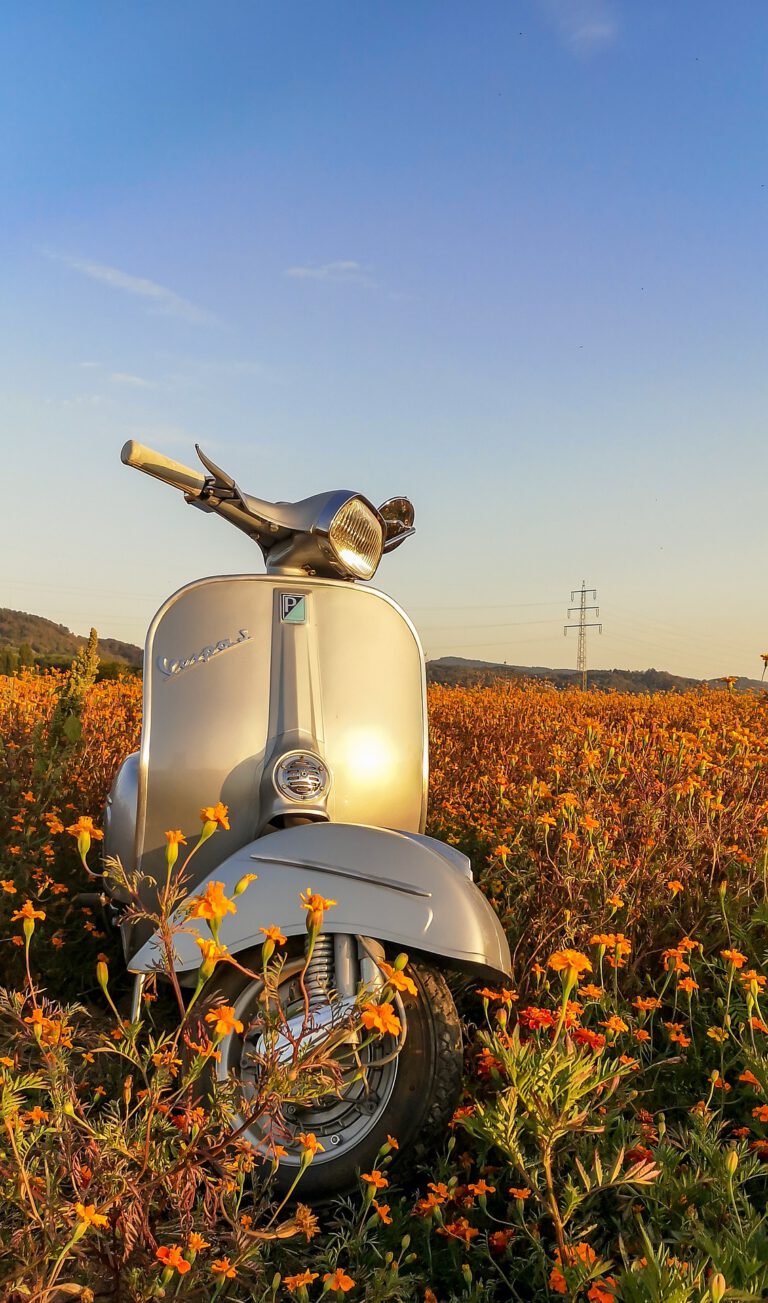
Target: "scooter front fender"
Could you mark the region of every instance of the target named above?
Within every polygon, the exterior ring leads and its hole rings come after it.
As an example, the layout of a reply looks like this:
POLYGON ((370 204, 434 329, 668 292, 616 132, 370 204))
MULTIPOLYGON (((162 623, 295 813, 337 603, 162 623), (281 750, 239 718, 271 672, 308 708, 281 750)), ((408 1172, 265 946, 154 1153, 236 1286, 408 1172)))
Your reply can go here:
MULTIPOLYGON (((202 894, 211 879, 223 883, 225 894, 231 897, 236 883, 248 872, 259 877, 237 901, 237 913, 223 918, 219 939, 232 955, 262 943, 260 928, 277 924, 287 936, 304 933, 307 921, 298 896, 308 887, 335 902, 325 921, 328 931, 369 936, 394 945, 431 954, 452 965, 496 980, 509 976, 511 951, 496 914, 473 880, 469 860, 453 848, 425 835, 360 825, 328 823, 310 823, 268 834, 237 850, 194 889, 202 894)), ((189 921, 176 936, 177 971, 190 972, 200 967, 200 951, 195 938, 208 935, 201 922, 189 921)), ((138 973, 157 969, 161 955, 155 935, 128 961, 129 970, 138 973)))

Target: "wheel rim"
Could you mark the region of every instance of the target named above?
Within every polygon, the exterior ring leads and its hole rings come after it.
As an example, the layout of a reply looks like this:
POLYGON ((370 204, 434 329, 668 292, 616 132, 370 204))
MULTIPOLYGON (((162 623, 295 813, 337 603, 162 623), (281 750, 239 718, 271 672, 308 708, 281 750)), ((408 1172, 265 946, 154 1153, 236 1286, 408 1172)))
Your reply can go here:
MULTIPOLYGON (((283 1112, 283 1126, 274 1127, 268 1119, 263 1124, 258 1120, 242 1132, 245 1138, 268 1157, 274 1144, 280 1144, 288 1153, 280 1158, 281 1166, 299 1168, 302 1150, 294 1137, 300 1132, 312 1132, 325 1148, 314 1155, 313 1166, 327 1164, 360 1143, 377 1125, 386 1109, 393 1091, 398 1067, 395 1037, 383 1036, 364 1049, 360 1056, 366 1070, 365 1078, 346 1085, 339 1095, 331 1095, 312 1105, 286 1106, 283 1112)), ((245 986, 234 1002, 236 1018, 245 1025, 243 1035, 229 1034, 219 1044, 220 1059, 217 1065, 217 1076, 223 1082, 233 1076, 240 1082, 246 1100, 254 1091, 257 1072, 249 1058, 261 1033, 258 1027, 251 1029, 257 1018, 263 982, 253 981, 245 986)), ((303 967, 303 959, 285 963, 278 989, 285 1015, 291 1015, 294 1005, 301 1007, 297 978, 303 967)), ((244 1113, 237 1113, 233 1126, 240 1128, 245 1120, 244 1113)))

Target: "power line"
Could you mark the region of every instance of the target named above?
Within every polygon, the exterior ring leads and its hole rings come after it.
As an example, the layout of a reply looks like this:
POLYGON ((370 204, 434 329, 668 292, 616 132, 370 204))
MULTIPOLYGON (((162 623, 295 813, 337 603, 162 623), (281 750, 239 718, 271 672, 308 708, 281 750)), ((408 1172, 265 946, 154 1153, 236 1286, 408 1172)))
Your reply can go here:
POLYGON ((570 624, 564 625, 564 637, 570 628, 578 628, 577 672, 581 673, 581 686, 584 691, 587 686, 587 673, 586 632, 587 628, 597 628, 602 635, 602 623, 596 622, 587 622, 587 612, 593 612, 599 616, 599 607, 595 605, 587 605, 587 595, 591 594, 596 601, 596 589, 587 590, 584 580, 580 590, 571 590, 571 603, 579 595, 579 607, 572 606, 568 608, 568 619, 570 620, 572 612, 577 612, 579 617, 578 625, 570 624))

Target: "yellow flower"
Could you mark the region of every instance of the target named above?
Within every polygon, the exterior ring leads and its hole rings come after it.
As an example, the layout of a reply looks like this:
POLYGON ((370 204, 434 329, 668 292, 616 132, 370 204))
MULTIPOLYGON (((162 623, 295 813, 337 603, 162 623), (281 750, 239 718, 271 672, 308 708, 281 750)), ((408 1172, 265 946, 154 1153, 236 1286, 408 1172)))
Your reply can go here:
POLYGON ((708 1029, 706 1035, 711 1039, 719 1043, 725 1042, 728 1038, 728 1033, 726 1029, 713 1027, 708 1029))
POLYGON ((202 953, 202 961, 200 971, 201 979, 206 980, 211 975, 217 962, 226 956, 227 952, 226 947, 221 945, 212 938, 195 937, 195 941, 202 953))
POLYGON ((74 1205, 74 1210, 81 1223, 87 1226, 93 1225, 97 1227, 108 1225, 108 1220, 107 1216, 96 1212, 95 1204, 91 1204, 85 1205, 79 1202, 74 1205))

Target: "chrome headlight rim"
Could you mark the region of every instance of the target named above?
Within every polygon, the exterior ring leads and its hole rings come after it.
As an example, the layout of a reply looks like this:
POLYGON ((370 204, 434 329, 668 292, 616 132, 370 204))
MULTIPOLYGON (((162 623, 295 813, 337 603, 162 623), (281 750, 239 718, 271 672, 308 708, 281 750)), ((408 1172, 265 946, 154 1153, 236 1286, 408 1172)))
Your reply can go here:
POLYGON ((300 805, 320 805, 324 803, 330 791, 332 780, 331 771, 320 755, 305 748, 298 748, 282 754, 272 766, 272 782, 278 796, 282 799, 300 805), (302 763, 308 774, 303 778, 299 772, 294 779, 296 789, 291 787, 286 772, 293 763, 299 771, 302 763), (301 791, 302 782, 306 785, 306 791, 301 791))
POLYGON ((334 505, 333 512, 316 527, 323 537, 324 549, 334 565, 342 574, 354 580, 369 580, 375 574, 384 552, 386 537, 386 528, 378 512, 371 502, 361 494, 353 493, 334 505), (340 545, 339 532, 346 529, 352 536, 352 545, 343 550, 340 545), (358 515, 358 520, 351 519, 356 510, 358 515), (360 537, 367 532, 368 538, 360 537))

